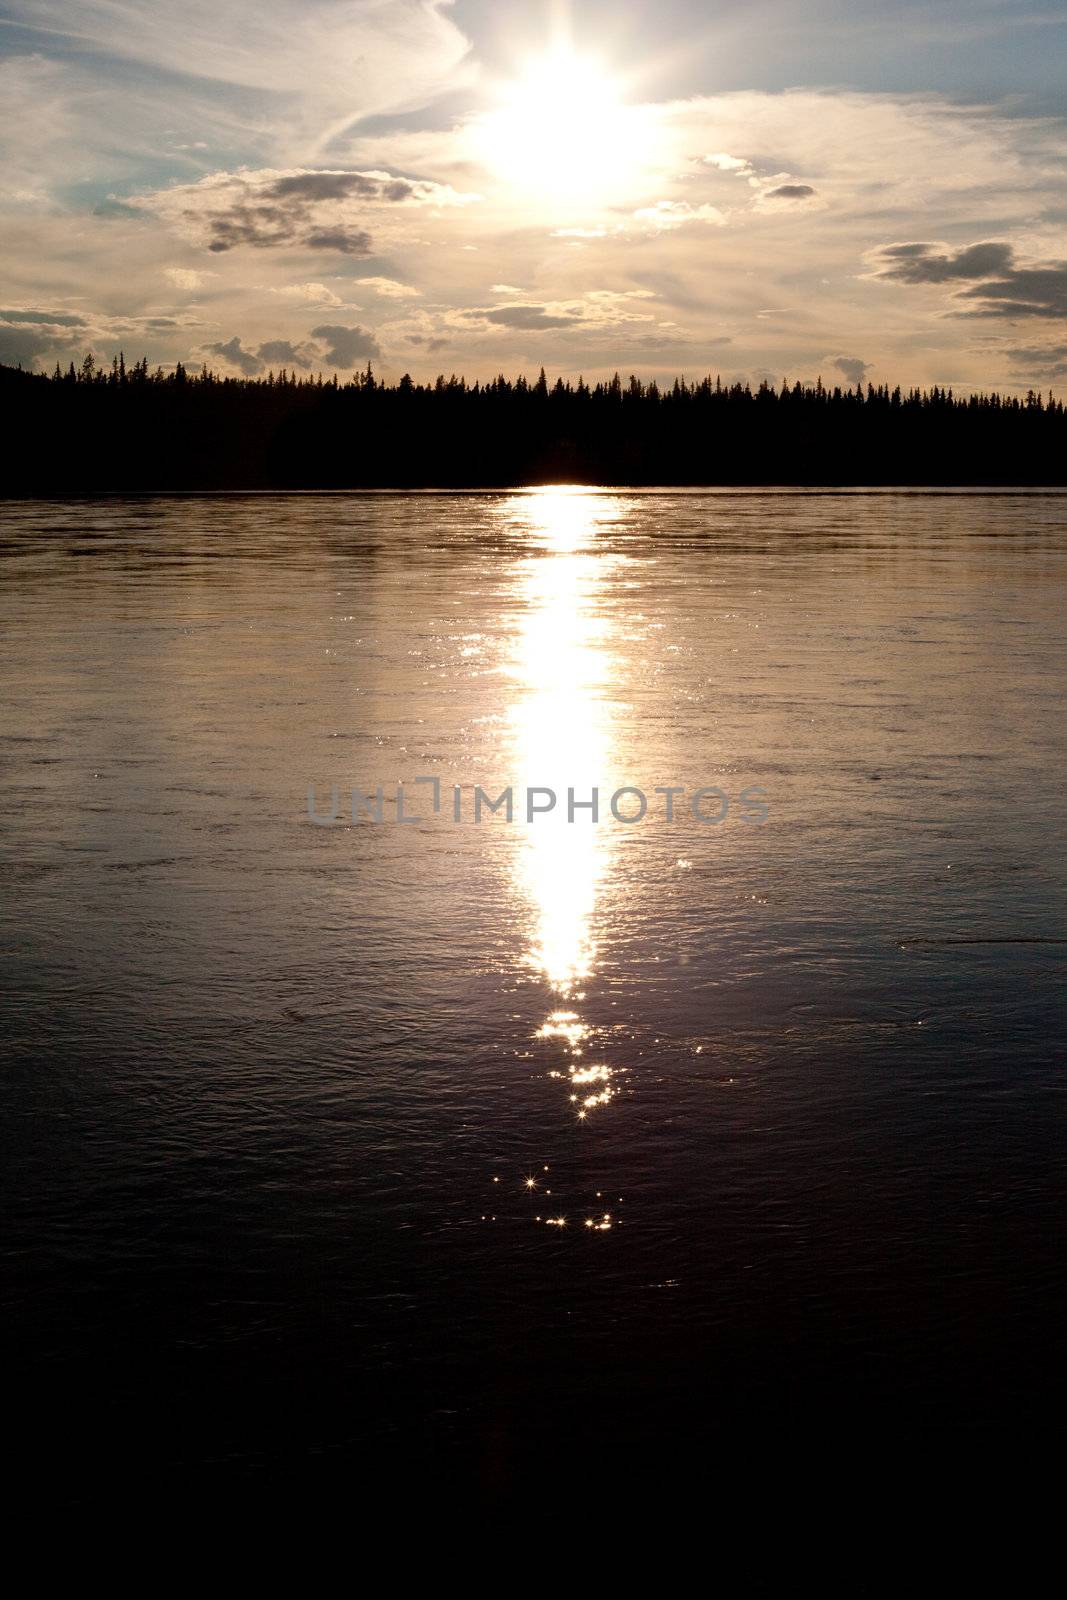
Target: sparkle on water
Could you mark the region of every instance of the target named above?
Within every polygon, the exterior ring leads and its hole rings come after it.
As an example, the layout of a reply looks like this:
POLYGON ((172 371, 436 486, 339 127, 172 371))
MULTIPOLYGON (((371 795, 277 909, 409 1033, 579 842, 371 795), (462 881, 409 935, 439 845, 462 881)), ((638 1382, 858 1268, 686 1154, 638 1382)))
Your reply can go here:
POLYGON ((536 1492, 600 1438, 609 1481, 624 1419, 635 1463, 659 1468, 672 1423, 689 1410, 695 1438, 753 1439, 757 1474, 783 1415, 798 1441, 815 1437, 835 1402, 853 1440, 889 1410, 913 1408, 908 1440, 925 1438, 930 1406, 987 1428, 991 1395, 1029 1426, 1062 1364, 1049 1307, 1062 1195, 1062 830, 1062 644, 1067 503, 1061 495, 551 492, 500 495, 266 496, 8 504, 0 561, 5 1099, 0 1134, 15 1201, 4 1216, 22 1419, 13 1449, 48 1453, 27 1482, 48 1484, 68 1451, 71 1490, 98 1474, 98 1439, 119 1437, 136 1469, 285 1455, 301 1465, 355 1450, 383 1483, 407 1482, 413 1463, 534 1459, 536 1492), (305 784, 386 784, 432 772, 451 782, 567 784, 765 784, 773 808, 768 828, 649 822, 454 825, 418 795, 419 826, 311 825, 305 784), (852 1377, 887 1375, 867 1409, 852 1377))
MULTIPOLYGON (((523 607, 512 669, 519 692, 512 710, 518 794, 531 787, 552 789, 557 805, 519 832, 519 881, 533 912, 533 935, 529 960, 554 994, 574 1005, 595 967, 597 951, 593 928, 598 886, 609 862, 610 830, 593 824, 590 810, 578 808, 597 788, 604 804, 613 789, 610 686, 617 668, 610 627, 599 604, 601 588, 625 557, 597 555, 595 549, 598 526, 609 525, 619 510, 613 498, 564 485, 520 497, 517 522, 524 539, 535 543, 535 553, 523 559, 519 590, 523 607), (575 801, 574 820, 569 820, 570 791, 575 801)), ((552 1009, 538 1035, 561 1043, 565 1065, 551 1074, 580 1089, 596 1083, 596 1091, 568 1095, 579 1120, 612 1099, 611 1067, 579 1063, 591 1031, 577 1009, 552 1009)))

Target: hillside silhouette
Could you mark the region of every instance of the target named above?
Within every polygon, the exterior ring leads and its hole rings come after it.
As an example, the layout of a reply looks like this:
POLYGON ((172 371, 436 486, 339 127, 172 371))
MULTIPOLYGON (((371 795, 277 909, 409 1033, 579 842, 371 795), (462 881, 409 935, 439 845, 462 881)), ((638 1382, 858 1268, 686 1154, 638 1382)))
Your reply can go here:
POLYGON ((80 367, 46 376, 0 366, 0 395, 5 403, 5 443, 0 492, 9 495, 165 490, 508 486, 559 481, 623 485, 814 484, 836 485, 1067 484, 1067 421, 1063 404, 1049 396, 958 395, 941 388, 907 392, 882 386, 724 385, 715 377, 663 386, 632 378, 589 384, 501 378, 471 384, 455 376, 420 385, 406 375, 393 385, 378 382, 370 367, 347 382, 282 372, 253 380, 148 368, 146 359, 128 367, 121 356, 103 369, 88 355, 80 367))

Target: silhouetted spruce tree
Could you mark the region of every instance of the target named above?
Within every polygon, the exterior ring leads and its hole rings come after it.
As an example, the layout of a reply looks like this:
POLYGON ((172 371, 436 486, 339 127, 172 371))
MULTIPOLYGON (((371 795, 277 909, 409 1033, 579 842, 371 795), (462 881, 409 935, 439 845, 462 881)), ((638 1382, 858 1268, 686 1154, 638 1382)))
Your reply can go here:
POLYGON ((300 374, 288 367, 255 379, 216 375, 204 365, 192 376, 180 362, 169 374, 142 357, 128 369, 121 349, 102 366, 92 352, 47 376, 0 367, 0 387, 10 403, 0 486, 7 493, 47 493, 119 488, 303 487, 381 485, 502 485, 558 480, 619 484, 810 483, 826 484, 1063 483, 1067 477, 1067 420, 1062 402, 1032 389, 1023 397, 872 385, 779 384, 674 379, 668 387, 632 375, 588 382, 505 376, 471 384, 455 373, 417 384, 407 372, 394 386, 376 379, 371 363, 344 382, 335 373, 300 374))

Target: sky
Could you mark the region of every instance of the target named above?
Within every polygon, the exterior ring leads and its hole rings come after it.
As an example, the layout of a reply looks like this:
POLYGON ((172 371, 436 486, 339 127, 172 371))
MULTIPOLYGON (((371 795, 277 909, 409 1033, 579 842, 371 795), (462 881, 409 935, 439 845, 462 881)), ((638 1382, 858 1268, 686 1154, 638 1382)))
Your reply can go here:
POLYGON ((990 389, 1067 388, 1067 6, 1012 0, 655 0, 454 0, 0 0, 0 361, 46 370, 93 353, 256 376, 277 369, 346 374, 371 362, 381 377, 508 374, 686 376, 990 389))

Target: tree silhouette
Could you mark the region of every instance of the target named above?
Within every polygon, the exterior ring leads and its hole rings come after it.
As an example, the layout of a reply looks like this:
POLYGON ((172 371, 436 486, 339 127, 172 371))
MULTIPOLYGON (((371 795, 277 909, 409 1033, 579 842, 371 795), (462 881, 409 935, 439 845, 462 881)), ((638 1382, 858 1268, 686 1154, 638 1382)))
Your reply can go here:
POLYGON ((533 385, 522 375, 469 384, 456 373, 422 385, 405 373, 396 385, 378 381, 369 365, 346 381, 284 369, 251 379, 149 367, 145 356, 128 368, 122 352, 104 367, 91 354, 48 377, 0 366, 8 417, 0 489, 7 494, 169 489, 409 486, 504 486, 555 480, 615 484, 1061 484, 1067 481, 1067 420, 1062 402, 1032 390, 1023 397, 870 385, 845 386, 725 383, 718 376, 666 386, 618 375, 592 385, 558 378, 550 387, 543 367, 533 385))

